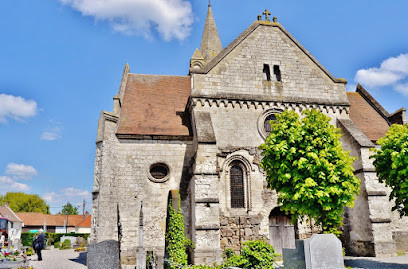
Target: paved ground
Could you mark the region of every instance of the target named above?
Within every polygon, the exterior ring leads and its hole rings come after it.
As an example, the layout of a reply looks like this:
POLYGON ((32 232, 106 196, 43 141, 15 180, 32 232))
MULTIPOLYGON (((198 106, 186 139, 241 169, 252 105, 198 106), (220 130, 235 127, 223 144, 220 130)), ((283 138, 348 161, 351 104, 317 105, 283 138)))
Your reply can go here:
MULTIPOLYGON (((36 269, 86 269, 86 252, 75 252, 71 249, 67 250, 54 250, 42 250, 43 261, 37 261, 37 256, 35 255, 29 257, 29 265, 33 266, 36 269)), ((355 269, 408 269, 408 254, 405 255, 387 258, 347 257, 345 257, 345 265, 355 269)))
POLYGON ((354 268, 375 269, 408 269, 408 254, 405 255, 387 258, 383 258, 361 257, 345 257, 345 265, 350 267, 354 269, 354 268))
POLYGON ((86 269, 86 252, 76 252, 72 249, 64 250, 55 249, 51 250, 43 250, 42 255, 43 261, 37 261, 37 255, 33 255, 28 257, 30 266, 33 266, 34 269, 86 269))

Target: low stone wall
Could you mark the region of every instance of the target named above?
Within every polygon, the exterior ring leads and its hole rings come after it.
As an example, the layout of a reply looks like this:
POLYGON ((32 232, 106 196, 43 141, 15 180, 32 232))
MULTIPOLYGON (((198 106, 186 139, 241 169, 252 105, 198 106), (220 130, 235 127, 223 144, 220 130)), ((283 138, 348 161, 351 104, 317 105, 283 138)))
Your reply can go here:
POLYGON ((261 218, 260 216, 243 216, 239 217, 220 217, 221 235, 221 241, 220 243, 222 250, 229 249, 233 249, 237 254, 240 251, 242 243, 246 241, 251 240, 263 239, 267 240, 267 238, 260 234, 261 218))

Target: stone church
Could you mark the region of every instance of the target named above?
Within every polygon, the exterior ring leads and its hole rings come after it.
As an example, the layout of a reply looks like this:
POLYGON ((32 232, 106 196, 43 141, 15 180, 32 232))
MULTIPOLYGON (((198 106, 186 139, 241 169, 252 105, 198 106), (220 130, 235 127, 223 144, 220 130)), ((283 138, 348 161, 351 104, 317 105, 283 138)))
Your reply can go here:
POLYGON ((251 239, 267 239, 280 253, 283 247, 293 247, 295 238, 306 238, 318 230, 311 221, 291 225, 287 216, 279 210, 276 192, 266 188, 265 174, 260 167, 261 154, 258 148, 270 131, 269 121, 274 119, 274 115, 287 109, 301 113, 304 109, 316 108, 331 118, 331 124, 341 129, 343 147, 358 158, 354 163, 355 173, 361 180, 361 191, 354 208, 346 208, 344 213, 343 244, 349 254, 369 256, 393 255, 398 251, 408 251, 408 220, 391 211, 391 204, 388 200, 389 190, 378 182, 369 151, 393 123, 407 124, 407 116, 404 108, 390 114, 359 84, 355 92, 346 92, 346 80, 335 77, 318 62, 281 24, 266 11, 231 43, 226 48, 222 48, 210 4, 209 6, 200 49, 196 49, 190 61, 189 74, 184 76, 130 74, 129 65, 125 67, 118 93, 113 98, 113 112, 102 111, 97 131, 93 200, 92 243, 110 240, 119 241, 121 268, 135 268, 140 252, 153 253, 156 261, 163 261, 165 253, 165 235, 168 200, 172 190, 179 190, 187 237, 196 243, 190 254, 192 264, 210 264, 221 261, 223 250, 229 248, 239 251, 242 242, 251 239))

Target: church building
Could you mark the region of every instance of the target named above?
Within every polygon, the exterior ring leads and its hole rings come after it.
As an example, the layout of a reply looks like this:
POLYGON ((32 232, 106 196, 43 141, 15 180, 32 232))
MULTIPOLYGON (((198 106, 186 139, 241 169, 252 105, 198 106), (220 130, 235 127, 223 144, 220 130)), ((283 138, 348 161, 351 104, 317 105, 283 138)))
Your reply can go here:
POLYGON ((349 255, 384 256, 394 255, 399 251, 408 252, 408 218, 400 219, 398 214, 391 211, 392 204, 388 200, 390 190, 378 182, 374 167, 369 157, 379 138, 383 137, 392 123, 407 124, 406 108, 390 114, 359 84, 355 92, 346 92, 346 80, 335 77, 314 58, 267 10, 228 46, 222 47, 210 4, 200 47, 194 51, 187 76, 150 75, 132 74, 126 64, 118 92, 113 98, 113 112, 102 111, 99 119, 96 146, 91 243, 109 240, 119 241, 121 268, 134 268, 140 258, 140 252, 153 254, 156 261, 163 261, 165 253, 165 236, 168 200, 178 189, 185 223, 186 236, 195 242, 190 254, 192 264, 210 264, 222 262, 222 252, 229 247, 239 252, 242 242, 252 239, 264 239, 271 243, 280 254, 285 247, 294 247, 294 240, 307 238, 319 230, 311 221, 290 225, 289 217, 279 210, 277 191, 266 188, 265 172, 260 167, 261 153, 258 148, 270 131, 269 121, 285 109, 300 113, 306 109, 317 109, 331 118, 331 124, 341 129, 343 148, 359 159, 354 162, 355 175, 361 179, 361 191, 354 208, 345 208, 342 242, 349 255))

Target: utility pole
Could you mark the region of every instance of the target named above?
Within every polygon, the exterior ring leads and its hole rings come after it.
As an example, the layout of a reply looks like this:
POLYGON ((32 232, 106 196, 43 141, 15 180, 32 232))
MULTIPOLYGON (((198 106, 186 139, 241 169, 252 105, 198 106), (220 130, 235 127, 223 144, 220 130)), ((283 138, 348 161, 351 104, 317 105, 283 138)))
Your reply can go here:
POLYGON ((85 200, 83 200, 83 216, 85 216, 85 200))

